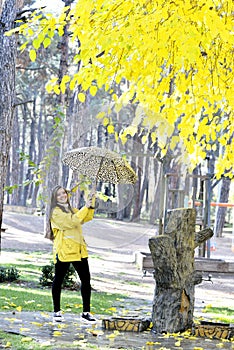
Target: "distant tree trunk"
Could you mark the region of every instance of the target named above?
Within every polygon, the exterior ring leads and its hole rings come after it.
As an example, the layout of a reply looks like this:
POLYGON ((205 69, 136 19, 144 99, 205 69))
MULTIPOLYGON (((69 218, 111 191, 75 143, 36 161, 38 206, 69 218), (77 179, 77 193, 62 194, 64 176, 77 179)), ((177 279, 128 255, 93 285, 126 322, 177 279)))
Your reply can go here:
MULTIPOLYGON (((9 174, 11 174, 11 185, 15 185, 19 183, 19 174, 20 164, 19 160, 20 134, 20 130, 18 116, 18 108, 16 108, 13 126, 13 134, 14 136, 12 140, 12 166, 10 171, 9 174)), ((13 190, 10 203, 13 205, 18 205, 19 201, 19 191, 18 187, 13 190)))
POLYGON ((103 141, 103 132, 104 126, 101 124, 99 124, 97 128, 97 145, 98 147, 102 147, 103 141))
POLYGON ((146 154, 144 161, 144 165, 143 180, 141 189, 140 194, 140 208, 142 208, 143 204, 144 197, 145 197, 146 211, 147 212, 149 208, 148 194, 149 186, 149 171, 150 159, 146 154))
POLYGON ((162 172, 162 168, 161 163, 155 160, 154 163, 154 178, 155 183, 154 190, 154 197, 153 202, 151 207, 150 218, 150 224, 155 224, 156 219, 163 216, 161 215, 164 213, 160 213, 160 198, 163 199, 163 195, 162 190, 160 184, 161 186, 162 172))
MULTIPOLYGON (((117 188, 118 192, 119 202, 119 207, 121 208, 117 213, 117 219, 120 220, 126 219, 130 219, 132 207, 133 199, 134 201, 135 191, 135 186, 132 185, 133 189, 133 193, 130 193, 130 189, 126 190, 125 185, 121 185, 120 187, 119 184, 117 188), (123 204, 125 201, 126 205, 124 207, 123 204), (126 199, 127 196, 127 201, 126 199)), ((133 154, 132 158, 131 156, 130 164, 134 171, 136 171, 136 158, 134 154, 134 144, 132 139, 132 146, 129 140, 128 147, 125 143, 124 147, 125 149, 124 151, 127 153, 133 154)))
MULTIPOLYGON (((4 202, 8 204, 9 204, 10 200, 10 193, 7 191, 6 197, 4 194, 4 202)), ((11 185, 11 181, 10 183, 11 179, 10 176, 6 176, 6 180, 5 185, 7 187, 11 185)), ((7 174, 10 174, 11 164, 11 160, 9 155, 9 158, 7 170, 7 174)))
MULTIPOLYGON (((38 147, 37 154, 36 164, 40 164, 41 161, 44 153, 45 145, 45 136, 43 133, 43 129, 47 130, 45 127, 45 121, 43 121, 44 108, 45 100, 44 91, 41 91, 40 99, 40 103, 38 120, 37 131, 36 135, 38 147)), ((39 186, 35 186, 32 198, 32 206, 35 207, 38 205, 37 200, 38 195, 40 187, 39 186)), ((44 209, 44 205, 42 197, 39 205, 41 209, 44 209)))
MULTIPOLYGON (((216 208, 215 217, 214 231, 216 237, 222 237, 222 234, 225 222, 225 218, 227 210, 227 208, 225 207, 218 207, 216 208)), ((223 178, 222 180, 221 187, 220 192, 219 190, 217 202, 222 203, 226 203, 228 202, 230 189, 231 179, 229 178, 223 178)))
MULTIPOLYGON (((192 175, 194 175, 194 177, 192 177, 192 191, 191 198, 193 202, 192 205, 194 205, 195 201, 195 199, 198 199, 198 175, 202 175, 200 173, 200 166, 198 166, 194 169, 193 170, 192 175)), ((201 193, 201 189, 199 189, 199 196, 201 193)))
MULTIPOLYGON (((26 151, 26 141, 27 123, 27 116, 28 114, 27 105, 25 102, 22 107, 23 122, 21 135, 22 139, 22 141, 20 147, 20 152, 24 155, 26 151)), ((21 160, 19 172, 19 183, 23 185, 25 173, 25 165, 23 160, 21 160)), ((19 205, 24 205, 23 186, 20 186, 19 189, 19 205)))
MULTIPOLYGON (((31 140, 29 148, 29 153, 30 159, 36 166, 37 160, 37 156, 36 141, 37 123, 38 125, 37 118, 36 108, 37 100, 37 94, 34 94, 33 100, 32 117, 31 129, 30 136, 31 140)), ((31 201, 32 201, 33 192, 35 187, 35 183, 32 181, 29 186, 29 191, 28 196, 31 201)), ((35 176, 33 172, 34 168, 32 171, 31 169, 31 180, 34 180, 35 176)))
MULTIPOLYGON (((36 107, 36 99, 34 96, 33 107, 33 108, 30 114, 31 118, 30 119, 30 133, 29 148, 29 152, 28 156, 30 161, 35 162, 35 138, 36 118, 35 105, 36 107)), ((24 187, 24 189, 23 194, 24 192, 23 198, 24 198, 23 202, 26 207, 27 203, 27 200, 31 199, 32 193, 32 187, 33 187, 32 183, 30 183, 33 179, 32 169, 30 165, 29 165, 27 170, 26 177, 25 181, 29 181, 29 184, 24 187)))
POLYGON ((133 146, 133 152, 134 158, 133 156, 132 162, 135 162, 135 166, 137 177, 138 178, 136 183, 134 186, 135 193, 134 194, 134 202, 133 211, 131 219, 133 221, 139 221, 140 217, 141 208, 140 203, 140 194, 142 181, 143 165, 143 157, 139 156, 143 153, 141 140, 139 138, 138 134, 135 134, 133 140, 134 141, 133 146))
MULTIPOLYGON (((16 46, 15 36, 5 36, 5 32, 14 28, 17 9, 18 4, 16 0, 7 0, 0 3, 0 78, 0 150, 0 236, 1 234, 4 197, 4 188, 6 181, 8 163, 10 146, 11 142, 14 111, 15 95, 15 68, 16 46)), ((1 249, 1 235, 0 237, 0 251, 1 249)))
MULTIPOLYGON (((66 107, 67 99, 67 91, 65 91, 65 94, 60 93, 57 97, 56 104, 58 107, 55 116, 60 118, 60 123, 54 130, 48 142, 47 149, 51 149, 53 155, 52 157, 50 153, 49 165, 47 163, 48 169, 44 169, 44 173, 46 176, 45 182, 43 185, 44 193, 44 197, 47 203, 48 202, 50 193, 53 187, 58 184, 65 185, 61 183, 62 179, 62 173, 61 154, 63 142, 64 134, 64 123, 66 107)), ((62 77, 68 72, 69 58, 69 24, 64 25, 64 33, 61 39, 60 48, 61 52, 60 57, 60 61, 58 75, 58 83, 61 83, 62 77)), ((45 223, 45 232, 47 229, 48 220, 49 212, 49 207, 47 204, 46 208, 45 223)), ((75 0, 63 0, 64 4, 64 7, 68 6, 75 0)), ((66 13, 69 13, 70 9, 67 9, 66 13)), ((53 124, 56 125, 56 120, 53 124)))
MULTIPOLYGON (((130 219, 132 207, 132 204, 134 200, 135 190, 134 185, 119 184, 116 187, 118 199, 118 210, 116 215, 116 219, 119 220, 130 219)), ((135 163, 131 162, 131 164, 134 170, 135 170, 135 163)))
POLYGON ((37 165, 38 164, 40 164, 44 151, 44 143, 45 139, 43 137, 43 109, 45 101, 44 94, 42 91, 40 98, 40 106, 38 122, 37 140, 38 144, 37 165))
MULTIPOLYGON (((39 124, 36 111, 37 100, 37 96, 35 93, 33 101, 32 120, 32 127, 31 136, 33 139, 32 145, 30 145, 31 147, 31 159, 35 165, 40 163, 38 161, 38 156, 39 148, 41 147, 36 147, 36 135, 38 132, 39 126, 40 128, 39 124)), ((31 174, 31 179, 34 180, 30 185, 29 196, 31 200, 31 207, 35 208, 36 206, 37 208, 37 200, 38 186, 36 186, 36 178, 35 174, 31 174)))

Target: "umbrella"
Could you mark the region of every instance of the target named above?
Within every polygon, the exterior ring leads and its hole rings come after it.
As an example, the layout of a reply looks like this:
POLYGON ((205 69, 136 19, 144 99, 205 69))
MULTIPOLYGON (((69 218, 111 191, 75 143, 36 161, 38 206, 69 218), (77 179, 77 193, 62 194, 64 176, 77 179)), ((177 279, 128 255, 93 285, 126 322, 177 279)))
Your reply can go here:
POLYGON ((64 164, 69 166, 71 169, 76 171, 83 175, 85 175, 97 182, 98 181, 107 182, 115 184, 134 184, 137 179, 136 174, 127 161, 122 158, 118 153, 102 148, 91 146, 93 147, 84 147, 75 149, 65 153, 62 160, 64 164))

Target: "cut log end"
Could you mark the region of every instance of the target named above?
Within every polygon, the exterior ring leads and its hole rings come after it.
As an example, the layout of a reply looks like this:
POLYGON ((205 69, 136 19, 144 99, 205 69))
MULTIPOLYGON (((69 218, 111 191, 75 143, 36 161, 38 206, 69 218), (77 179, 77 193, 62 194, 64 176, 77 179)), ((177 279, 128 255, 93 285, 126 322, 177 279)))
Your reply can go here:
POLYGON ((212 237, 214 233, 212 229, 208 227, 200 231, 195 233, 195 248, 199 246, 202 243, 206 241, 212 237))

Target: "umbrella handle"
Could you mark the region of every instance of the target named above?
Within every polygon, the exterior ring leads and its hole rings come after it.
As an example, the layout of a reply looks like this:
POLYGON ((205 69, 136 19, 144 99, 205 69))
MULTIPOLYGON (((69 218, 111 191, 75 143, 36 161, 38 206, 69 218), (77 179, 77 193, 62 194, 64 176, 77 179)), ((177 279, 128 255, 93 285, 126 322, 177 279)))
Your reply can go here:
POLYGON ((97 185, 97 181, 98 180, 92 182, 91 192, 90 190, 90 196, 92 196, 96 194, 97 185))
POLYGON ((93 180, 91 189, 88 195, 88 199, 93 199, 91 198, 95 197, 97 185, 97 184, 96 180, 95 183, 93 180))
POLYGON ((96 181, 92 183, 92 187, 90 192, 88 196, 87 204, 86 205, 88 204, 88 207, 92 209, 95 209, 95 205, 96 197, 95 198, 97 183, 96 181))

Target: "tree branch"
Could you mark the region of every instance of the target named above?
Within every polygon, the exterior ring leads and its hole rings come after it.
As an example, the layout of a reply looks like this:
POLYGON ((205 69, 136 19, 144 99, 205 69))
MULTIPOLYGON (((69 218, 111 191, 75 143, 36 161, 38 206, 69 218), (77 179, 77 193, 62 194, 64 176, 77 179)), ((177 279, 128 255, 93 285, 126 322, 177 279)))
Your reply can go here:
POLYGON ((199 246, 199 245, 207 240, 212 237, 214 233, 212 229, 208 227, 209 228, 206 228, 200 231, 195 233, 195 248, 199 246))
POLYGON ((45 67, 32 68, 28 67, 16 66, 16 69, 29 70, 33 71, 36 70, 41 70, 47 68, 44 66, 45 67))
POLYGON ((25 15, 24 17, 19 17, 28 12, 29 12, 31 13, 37 10, 46 8, 46 6, 42 6, 44 7, 31 9, 26 9, 21 11, 16 14, 16 19, 18 20, 23 19, 21 20, 25 19, 25 15))
POLYGON ((34 100, 30 100, 26 101, 15 103, 13 107, 15 108, 16 107, 20 105, 23 105, 28 103, 32 103, 33 101, 34 100))

